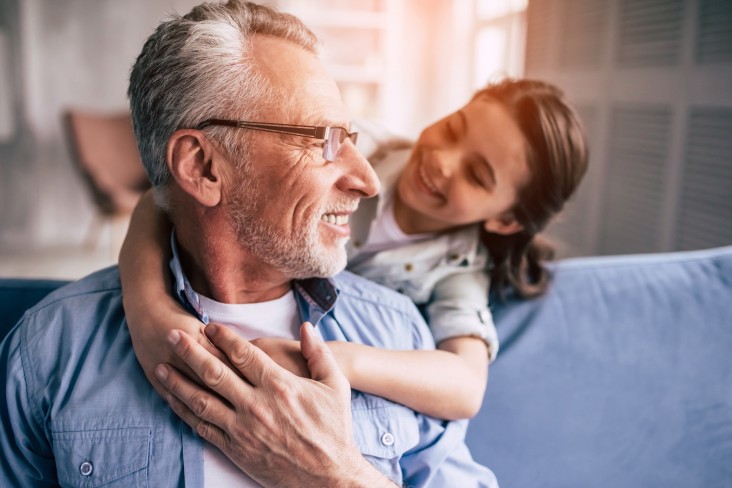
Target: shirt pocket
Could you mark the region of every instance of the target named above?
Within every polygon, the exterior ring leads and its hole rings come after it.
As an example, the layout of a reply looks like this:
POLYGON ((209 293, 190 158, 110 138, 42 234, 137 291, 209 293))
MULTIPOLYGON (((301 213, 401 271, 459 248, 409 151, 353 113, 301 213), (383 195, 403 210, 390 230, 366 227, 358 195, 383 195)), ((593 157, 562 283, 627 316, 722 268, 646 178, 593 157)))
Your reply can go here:
POLYGON ((382 402, 386 405, 373 408, 357 409, 352 411, 354 426, 354 439, 360 451, 370 463, 398 484, 402 484, 402 473, 400 462, 403 455, 418 444, 420 437, 418 422, 415 414, 411 409, 386 401, 382 402))
POLYGON ((147 475, 152 437, 150 427, 122 427, 52 432, 53 449, 56 459, 58 480, 62 487, 86 488, 103 486, 108 487, 129 486, 148 487, 148 479, 147 475))

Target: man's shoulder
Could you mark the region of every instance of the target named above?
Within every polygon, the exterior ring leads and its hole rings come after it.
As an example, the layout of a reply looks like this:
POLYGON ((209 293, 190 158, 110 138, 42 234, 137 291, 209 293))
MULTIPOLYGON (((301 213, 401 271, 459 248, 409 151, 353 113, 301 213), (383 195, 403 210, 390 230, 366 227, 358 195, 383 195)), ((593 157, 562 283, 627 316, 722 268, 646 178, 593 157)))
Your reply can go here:
POLYGON ((344 271, 333 277, 340 291, 340 296, 347 299, 388 308, 400 313, 414 314, 418 312, 413 302, 406 296, 387 287, 348 271, 344 271))
POLYGON ((96 272, 53 291, 38 303, 25 312, 19 323, 16 331, 30 342, 37 343, 48 342, 47 346, 54 342, 79 343, 99 333, 103 333, 104 324, 111 322, 119 323, 124 317, 121 298, 122 292, 117 267, 113 266, 96 272))
POLYGON ((28 310, 25 315, 31 315, 36 314, 43 310, 49 309, 62 308, 71 304, 69 303, 78 301, 85 302, 97 295, 105 293, 121 294, 121 286, 117 266, 112 266, 98 271, 76 281, 71 282, 53 291, 39 302, 28 310))
POLYGON ((406 296, 391 289, 344 270, 333 279, 341 292, 334 313, 341 327, 346 329, 349 340, 375 346, 396 349, 430 349, 434 347, 433 339, 421 314, 412 301, 406 296))

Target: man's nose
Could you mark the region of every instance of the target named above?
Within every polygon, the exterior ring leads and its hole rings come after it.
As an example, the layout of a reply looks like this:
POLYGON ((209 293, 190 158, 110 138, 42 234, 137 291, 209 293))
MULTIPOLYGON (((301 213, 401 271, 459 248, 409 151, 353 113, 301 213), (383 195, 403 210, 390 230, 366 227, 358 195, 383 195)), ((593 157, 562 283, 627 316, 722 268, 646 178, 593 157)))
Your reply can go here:
POLYGON ((361 198, 367 198, 375 196, 380 190, 380 182, 370 163, 366 159, 349 139, 340 147, 334 164, 339 165, 343 171, 343 176, 338 180, 338 188, 347 193, 356 195, 361 198))

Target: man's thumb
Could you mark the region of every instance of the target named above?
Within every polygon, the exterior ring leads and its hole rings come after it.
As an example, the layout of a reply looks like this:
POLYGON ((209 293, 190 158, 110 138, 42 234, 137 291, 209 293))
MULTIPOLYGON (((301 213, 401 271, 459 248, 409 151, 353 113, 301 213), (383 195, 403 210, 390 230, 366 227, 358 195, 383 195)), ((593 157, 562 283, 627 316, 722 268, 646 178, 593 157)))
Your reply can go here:
POLYGON ((308 322, 304 322, 301 326, 301 351, 303 356, 307 362, 310 373, 312 379, 323 383, 336 389, 343 390, 350 392, 350 385, 340 369, 331 350, 322 339, 319 333, 312 324, 308 322))

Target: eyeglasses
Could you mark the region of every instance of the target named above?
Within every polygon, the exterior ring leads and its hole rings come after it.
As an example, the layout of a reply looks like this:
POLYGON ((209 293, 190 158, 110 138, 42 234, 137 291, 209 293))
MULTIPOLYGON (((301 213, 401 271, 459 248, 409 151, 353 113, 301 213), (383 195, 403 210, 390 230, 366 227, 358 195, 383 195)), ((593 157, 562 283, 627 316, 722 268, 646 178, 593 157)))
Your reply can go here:
POLYGON ((208 119, 198 124, 194 129, 201 130, 209 126, 226 126, 261 131, 319 139, 324 140, 323 149, 323 157, 330 162, 334 161, 341 146, 348 137, 355 146, 358 136, 358 132, 348 132, 344 127, 329 127, 297 125, 289 125, 216 119, 208 119))

